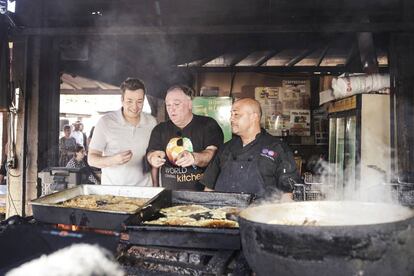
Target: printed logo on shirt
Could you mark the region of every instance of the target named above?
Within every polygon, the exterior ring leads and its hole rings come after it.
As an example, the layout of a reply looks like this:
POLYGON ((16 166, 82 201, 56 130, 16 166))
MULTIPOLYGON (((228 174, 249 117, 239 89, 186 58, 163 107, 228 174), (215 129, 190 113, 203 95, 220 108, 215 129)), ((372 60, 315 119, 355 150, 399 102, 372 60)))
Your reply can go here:
POLYGON ((263 148, 260 154, 262 156, 272 160, 273 161, 274 161, 278 154, 278 153, 272 150, 265 148, 263 148))
POLYGON ((192 143, 190 139, 186 137, 173 137, 168 143, 166 149, 166 153, 168 158, 171 163, 175 165, 179 154, 186 150, 186 151, 193 152, 193 147, 192 143))
MULTIPOLYGON (((198 167, 193 167, 183 168, 181 167, 165 167, 165 177, 170 179, 174 179, 176 183, 194 182, 198 182, 201 178, 203 174, 198 167)), ((181 152, 185 151, 193 152, 193 145, 190 139, 186 137, 175 137, 171 139, 167 145, 166 150, 167 156, 171 164, 176 165, 177 159, 181 152)))
POLYGON ((190 182, 199 181, 204 173, 198 172, 196 172, 194 168, 190 167, 189 168, 175 167, 166 167, 165 170, 165 177, 168 178, 174 179, 177 183, 184 182, 190 182))

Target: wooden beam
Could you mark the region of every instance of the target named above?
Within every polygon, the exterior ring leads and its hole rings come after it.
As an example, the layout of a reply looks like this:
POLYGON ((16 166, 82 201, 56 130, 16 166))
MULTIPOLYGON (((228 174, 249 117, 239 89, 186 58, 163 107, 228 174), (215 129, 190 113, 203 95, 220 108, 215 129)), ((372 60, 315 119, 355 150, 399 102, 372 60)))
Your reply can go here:
POLYGON ((330 45, 329 43, 323 50, 316 64, 319 67, 321 64, 325 56, 329 49, 330 45))
POLYGON ((107 35, 111 36, 116 35, 167 35, 190 34, 254 34, 277 33, 294 33, 298 32, 305 33, 335 33, 339 32, 343 33, 350 32, 381 32, 414 31, 414 22, 395 22, 373 23, 366 23, 351 22, 347 23, 306 24, 267 25, 226 25, 204 26, 180 26, 158 27, 130 26, 108 27, 82 27, 78 28, 74 27, 37 28, 14 29, 13 36, 27 35, 44 36, 103 36, 107 35))
POLYGON ((347 56, 345 64, 346 67, 350 65, 348 64, 351 64, 352 59, 353 60, 357 53, 357 47, 356 43, 353 43, 351 48, 347 56))
POLYGON ((378 73, 378 63, 374 44, 373 37, 373 33, 364 32, 362 33, 357 33, 359 51, 362 65, 365 73, 378 73))
MULTIPOLYGON (((327 72, 335 74, 341 74, 339 73, 349 72, 349 68, 342 66, 326 66, 322 67, 308 66, 294 66, 290 67, 284 66, 259 66, 255 67, 249 66, 231 66, 227 67, 178 67, 178 70, 186 70, 192 72, 263 72, 286 73, 310 73, 319 72, 323 73, 327 72)), ((388 72, 388 68, 384 67, 380 68, 380 72, 388 72)), ((354 73, 362 73, 362 67, 360 71, 354 73)))
POLYGON ((245 52, 241 53, 239 53, 234 55, 233 60, 231 62, 230 66, 235 66, 237 64, 249 55, 251 53, 245 52))
POLYGON ((279 50, 275 50, 268 53, 270 54, 265 55, 258 60, 255 65, 257 67, 261 66, 262 65, 266 62, 271 58, 276 55, 281 51, 281 49, 277 49, 279 50))
POLYGON ((293 66, 307 56, 312 53, 315 49, 310 49, 303 51, 303 52, 291 60, 285 65, 289 67, 293 66))
POLYGON ((414 103, 414 95, 413 91, 414 83, 414 68, 412 65, 414 61, 414 34, 392 34, 390 44, 390 58, 391 98, 393 111, 391 113, 392 132, 391 139, 393 150, 391 151, 393 156, 393 175, 400 176, 414 173, 414 111, 413 107, 414 103))
POLYGON ((120 89, 104 89, 106 90, 100 89, 82 89, 78 90, 70 89, 61 89, 60 92, 61 96, 62 94, 73 95, 119 95, 121 94, 120 89))

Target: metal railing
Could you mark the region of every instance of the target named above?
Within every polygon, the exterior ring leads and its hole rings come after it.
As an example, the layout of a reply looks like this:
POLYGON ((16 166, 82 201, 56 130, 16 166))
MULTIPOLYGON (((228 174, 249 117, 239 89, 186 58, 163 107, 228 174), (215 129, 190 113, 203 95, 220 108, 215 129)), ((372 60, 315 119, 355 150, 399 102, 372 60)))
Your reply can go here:
POLYGON ((307 182, 312 179, 305 177, 303 185, 298 183, 294 184, 293 197, 294 200, 299 201, 313 201, 324 200, 328 194, 332 192, 334 188, 334 186, 329 184, 314 182, 307 182))

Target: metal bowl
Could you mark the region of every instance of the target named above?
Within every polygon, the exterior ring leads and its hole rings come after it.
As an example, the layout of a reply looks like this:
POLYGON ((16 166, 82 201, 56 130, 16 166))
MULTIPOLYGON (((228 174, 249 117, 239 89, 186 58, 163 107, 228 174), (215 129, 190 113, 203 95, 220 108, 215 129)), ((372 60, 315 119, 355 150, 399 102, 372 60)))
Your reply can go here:
POLYGON ((241 212, 239 220, 243 251, 250 266, 259 275, 402 275, 414 275, 414 232, 412 228, 414 220, 414 211, 408 208, 397 205, 377 203, 319 201, 315 202, 301 202, 263 205, 248 208, 241 212))

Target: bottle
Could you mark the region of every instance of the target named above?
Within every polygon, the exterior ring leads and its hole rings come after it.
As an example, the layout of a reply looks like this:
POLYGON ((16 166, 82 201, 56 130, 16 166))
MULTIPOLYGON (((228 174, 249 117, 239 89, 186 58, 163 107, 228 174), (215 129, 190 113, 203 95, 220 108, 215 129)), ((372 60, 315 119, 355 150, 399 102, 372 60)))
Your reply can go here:
POLYGON ((289 130, 288 130, 284 128, 283 128, 281 132, 281 135, 280 140, 283 141, 288 144, 288 142, 289 130))
POLYGON ((302 158, 299 154, 298 150, 295 150, 294 153, 294 158, 298 172, 299 172, 299 175, 301 175, 302 162, 302 158))

